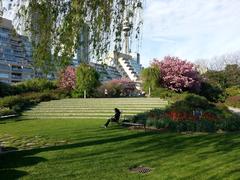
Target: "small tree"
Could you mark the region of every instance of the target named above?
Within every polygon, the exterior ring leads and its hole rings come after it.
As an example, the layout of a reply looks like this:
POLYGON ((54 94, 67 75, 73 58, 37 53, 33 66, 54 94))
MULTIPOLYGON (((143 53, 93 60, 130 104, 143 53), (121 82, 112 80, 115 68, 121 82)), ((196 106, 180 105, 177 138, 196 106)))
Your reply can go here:
POLYGON ((76 77, 76 85, 75 96, 82 97, 84 94, 84 92, 85 90, 88 96, 92 96, 94 93, 96 89, 100 84, 99 78, 99 74, 97 72, 94 68, 87 64, 79 64, 81 65, 77 68, 76 77))
POLYGON ((63 89, 65 89, 69 91, 73 90, 75 88, 76 84, 76 71, 74 67, 68 66, 67 68, 60 73, 59 83, 59 87, 63 89))
POLYGON ((226 78, 225 74, 223 70, 220 71, 211 70, 207 71, 207 72, 203 74, 203 79, 204 77, 205 81, 214 86, 220 86, 222 88, 226 88, 227 86, 227 76, 226 78))
POLYGON ((227 88, 233 86, 239 85, 240 83, 240 66, 239 66, 236 64, 229 64, 227 65, 226 65, 225 69, 220 71, 210 70, 208 71, 203 75, 208 82, 215 85, 220 85, 222 89, 223 88, 227 88))
POLYGON ((240 85, 240 66, 237 64, 229 64, 225 67, 224 71, 225 75, 227 78, 227 87, 236 86, 236 85, 240 85))
POLYGON ((201 83, 201 78, 199 72, 197 71, 195 66, 191 63, 180 59, 176 57, 172 57, 168 56, 163 59, 165 60, 160 61, 156 59, 151 63, 152 67, 157 67, 160 69, 161 73, 161 83, 163 86, 178 92, 189 90, 192 91, 199 90, 201 83))
POLYGON ((141 73, 141 78, 143 82, 143 88, 145 91, 149 88, 152 88, 150 89, 154 90, 158 87, 160 86, 160 77, 161 79, 160 73, 160 69, 158 67, 154 66, 153 67, 149 67, 142 70, 141 73))

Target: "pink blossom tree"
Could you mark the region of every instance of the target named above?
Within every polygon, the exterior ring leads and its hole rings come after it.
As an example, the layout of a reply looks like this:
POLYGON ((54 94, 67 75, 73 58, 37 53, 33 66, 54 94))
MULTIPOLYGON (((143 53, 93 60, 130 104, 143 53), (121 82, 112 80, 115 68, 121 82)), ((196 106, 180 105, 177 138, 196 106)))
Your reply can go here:
POLYGON ((106 90, 107 93, 107 96, 111 97, 128 96, 134 93, 136 89, 136 84, 132 81, 128 79, 124 78, 120 79, 115 79, 108 81, 104 83, 103 84, 99 89, 100 93, 103 94, 104 94, 106 90))
POLYGON ((68 66, 67 68, 60 73, 59 83, 59 87, 63 89, 69 90, 69 91, 73 90, 76 86, 76 71, 74 67, 68 66))
POLYGON ((161 73, 161 79, 160 81, 161 85, 167 88, 171 89, 175 91, 180 92, 188 90, 193 91, 199 90, 201 85, 201 77, 194 64, 178 58, 179 57, 174 57, 166 56, 162 61, 156 60, 155 58, 151 64, 151 66, 159 68, 161 73))

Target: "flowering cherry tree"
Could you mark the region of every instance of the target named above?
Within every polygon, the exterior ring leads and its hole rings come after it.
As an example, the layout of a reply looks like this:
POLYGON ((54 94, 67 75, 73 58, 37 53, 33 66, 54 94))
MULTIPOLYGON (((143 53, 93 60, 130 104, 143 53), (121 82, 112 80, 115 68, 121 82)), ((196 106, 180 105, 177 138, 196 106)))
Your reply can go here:
POLYGON ((99 91, 103 94, 104 92, 108 92, 104 94, 107 96, 114 97, 124 96, 128 96, 134 93, 136 89, 136 84, 132 81, 126 78, 121 78, 123 79, 115 79, 105 82, 99 89, 99 91))
POLYGON ((75 88, 76 84, 76 71, 74 67, 68 66, 66 69, 61 72, 59 82, 59 87, 65 89, 69 90, 69 91, 75 88))
POLYGON ((161 85, 168 88, 173 90, 179 92, 187 90, 197 90, 200 88, 201 82, 201 78, 199 73, 196 68, 192 63, 182 60, 177 57, 173 57, 167 56, 161 61, 160 61, 156 59, 155 58, 151 64, 151 66, 159 68, 161 73, 161 85))
POLYGON ((123 79, 118 79, 110 81, 113 83, 120 84, 121 88, 121 92, 123 96, 127 96, 133 93, 136 89, 136 84, 132 81, 131 80, 126 78, 121 78, 123 79))

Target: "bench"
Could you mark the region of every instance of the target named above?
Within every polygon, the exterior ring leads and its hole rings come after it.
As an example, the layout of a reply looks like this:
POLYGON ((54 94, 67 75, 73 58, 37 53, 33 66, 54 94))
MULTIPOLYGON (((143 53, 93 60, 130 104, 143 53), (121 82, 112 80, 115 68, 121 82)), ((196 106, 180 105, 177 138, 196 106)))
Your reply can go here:
POLYGON ((143 127, 146 132, 146 125, 142 123, 138 123, 126 122, 122 122, 122 125, 131 126, 139 127, 143 127))
POLYGON ((11 118, 19 116, 15 114, 12 115, 10 115, 0 116, 0 119, 6 119, 11 118))

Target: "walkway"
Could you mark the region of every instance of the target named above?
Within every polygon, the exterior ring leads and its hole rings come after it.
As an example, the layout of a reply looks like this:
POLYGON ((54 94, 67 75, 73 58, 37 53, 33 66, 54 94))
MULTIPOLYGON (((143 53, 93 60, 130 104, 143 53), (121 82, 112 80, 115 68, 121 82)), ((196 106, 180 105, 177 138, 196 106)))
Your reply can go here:
POLYGON ((240 109, 239 108, 229 107, 228 108, 229 110, 236 114, 240 115, 240 109))

